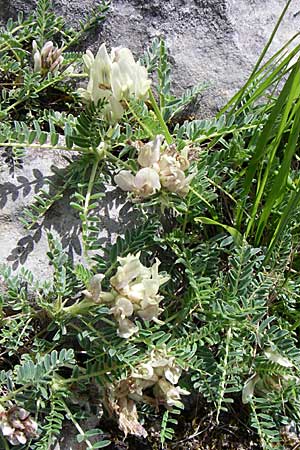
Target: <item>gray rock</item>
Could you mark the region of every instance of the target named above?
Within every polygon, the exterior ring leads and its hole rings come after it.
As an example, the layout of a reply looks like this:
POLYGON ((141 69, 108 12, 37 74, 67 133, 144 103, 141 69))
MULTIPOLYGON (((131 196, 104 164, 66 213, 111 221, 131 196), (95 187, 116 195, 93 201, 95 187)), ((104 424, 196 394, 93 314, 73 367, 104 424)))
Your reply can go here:
MULTIPOLYGON (((114 46, 122 44, 132 48, 138 56, 155 36, 164 36, 169 50, 173 69, 174 91, 179 92, 198 83, 209 82, 212 87, 203 94, 200 110, 202 115, 210 115, 216 112, 235 92, 247 78, 267 41, 286 2, 285 0, 213 0, 176 0, 165 1, 114 0, 112 12, 104 26, 104 31, 94 48, 104 39, 114 46)), ((278 49, 300 28, 300 15, 297 8, 294 4, 287 15, 274 43, 273 50, 278 49)))
MULTIPOLYGON (((268 39, 287 0, 223 0, 112 0, 112 6, 106 22, 89 36, 81 48, 85 50, 87 43, 94 52, 103 41, 113 46, 123 45, 130 47, 138 57, 155 36, 163 36, 166 40, 173 68, 174 91, 179 92, 198 83, 209 82, 212 86, 203 95, 200 107, 201 116, 213 115, 224 103, 245 81, 268 39)), ((64 16, 67 23, 75 27, 91 8, 101 3, 93 0, 54 0, 53 3, 56 11, 64 16)), ((272 50, 280 48, 300 27, 300 6, 293 2, 275 38, 272 50)), ((0 20, 4 21, 10 16, 15 17, 18 11, 23 10, 27 13, 35 8, 36 0, 0 0, 0 20)))
MULTIPOLYGON (((24 264, 39 279, 48 279, 50 271, 46 254, 48 248, 47 233, 50 232, 61 241, 63 249, 74 262, 86 262, 82 255, 81 236, 81 223, 77 212, 70 207, 70 192, 66 192, 63 198, 51 207, 39 224, 31 231, 27 231, 20 220, 23 213, 24 208, 33 202, 34 197, 42 188, 48 190, 47 178, 54 181, 57 177, 52 170, 64 169, 66 162, 61 153, 44 150, 37 154, 36 150, 28 149, 23 165, 10 172, 9 167, 5 167, 0 173, 0 234, 1 248, 0 263, 9 263, 13 269, 18 269, 24 264)), ((132 211, 128 203, 124 204, 124 195, 120 195, 120 191, 110 186, 103 186, 106 194, 104 199, 100 201, 96 214, 100 217, 99 229, 101 230, 99 238, 101 243, 105 245, 114 241, 117 235, 122 234, 127 225, 133 220, 132 211)), ((2 163, 5 158, 1 156, 2 163)))

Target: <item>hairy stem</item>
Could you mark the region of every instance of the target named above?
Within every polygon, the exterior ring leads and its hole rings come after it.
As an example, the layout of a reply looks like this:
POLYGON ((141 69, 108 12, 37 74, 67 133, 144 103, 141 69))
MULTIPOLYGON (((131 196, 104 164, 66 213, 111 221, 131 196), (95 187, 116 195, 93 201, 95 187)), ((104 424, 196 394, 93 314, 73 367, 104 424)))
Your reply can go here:
POLYGON ((220 389, 218 397, 217 411, 216 422, 218 425, 219 421, 219 416, 221 411, 222 401, 224 397, 226 386, 226 378, 228 366, 228 362, 229 348, 232 335, 232 331, 230 327, 227 332, 226 339, 225 353, 223 362, 222 375, 220 383, 220 389))

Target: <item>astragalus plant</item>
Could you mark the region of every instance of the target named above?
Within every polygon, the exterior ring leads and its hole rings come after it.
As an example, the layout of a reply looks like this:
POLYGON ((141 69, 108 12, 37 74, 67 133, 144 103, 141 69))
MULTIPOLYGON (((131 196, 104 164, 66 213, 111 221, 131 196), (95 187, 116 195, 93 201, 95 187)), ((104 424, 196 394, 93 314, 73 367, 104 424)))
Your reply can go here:
POLYGON ((47 281, 36 280, 25 267, 15 274, 7 265, 1 268, 0 448, 48 450, 57 446, 66 421, 73 423, 79 443, 91 450, 112 445, 117 436, 135 435, 151 448, 212 448, 216 444, 229 446, 224 428, 239 435, 245 442, 233 442, 231 448, 295 449, 299 444, 300 394, 299 307, 299 181, 300 81, 299 44, 288 50, 295 38, 268 60, 263 59, 273 36, 245 85, 214 119, 185 121, 185 109, 201 92, 203 85, 176 97, 171 93, 171 70, 164 42, 156 40, 140 59, 122 46, 110 49, 103 42, 95 55, 88 48, 84 54, 70 50, 84 32, 104 18, 109 2, 103 2, 77 31, 71 30, 51 12, 50 0, 39 0, 36 12, 26 19, 10 20, 0 35, 0 143, 4 170, 20 171, 27 154, 47 149, 64 153, 69 163, 56 183, 41 191, 23 213, 23 223, 29 230, 42 225, 48 210, 63 196, 68 196, 70 208, 76 211, 80 220, 83 263, 73 264, 54 235, 48 232, 50 272, 47 281), (99 200, 105 198, 105 184, 135 210, 136 222, 110 245, 101 244, 99 218, 99 200), (99 415, 98 429, 86 429, 84 418, 99 415))

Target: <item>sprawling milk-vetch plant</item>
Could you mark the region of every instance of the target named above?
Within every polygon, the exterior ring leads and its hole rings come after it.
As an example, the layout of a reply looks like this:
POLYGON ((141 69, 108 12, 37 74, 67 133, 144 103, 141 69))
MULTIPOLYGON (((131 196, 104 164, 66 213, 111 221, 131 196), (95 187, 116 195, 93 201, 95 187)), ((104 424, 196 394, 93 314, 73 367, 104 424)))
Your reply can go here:
POLYGON ((189 190, 189 186, 190 182, 195 175, 195 172, 188 175, 185 173, 188 169, 190 164, 188 158, 188 147, 185 147, 180 153, 177 149, 175 144, 163 146, 164 135, 157 135, 153 140, 146 143, 141 141, 137 141, 132 144, 138 151, 138 156, 137 161, 140 167, 135 176, 130 170, 121 170, 114 178, 115 183, 124 191, 131 192, 135 200, 149 197, 162 189, 176 194, 182 197, 186 196, 189 190))
POLYGON ((144 361, 137 365, 130 375, 122 379, 116 384, 108 386, 108 405, 118 418, 120 428, 124 431, 125 435, 129 433, 145 437, 147 436, 147 432, 138 421, 138 416, 135 402, 140 402, 147 403, 158 408, 162 405, 169 409, 174 406, 182 409, 181 395, 190 395, 190 392, 177 385, 182 373, 182 368, 177 364, 174 356, 169 355, 165 345, 160 348, 153 350, 144 361))
POLYGON ((119 266, 115 275, 110 278, 110 284, 112 288, 110 292, 103 292, 101 287, 102 279, 101 275, 97 274, 90 279, 89 289, 84 292, 87 298, 98 303, 102 302, 110 306, 110 312, 118 323, 118 328, 117 332, 120 337, 127 338, 138 332, 138 327, 130 318, 136 316, 146 321, 153 321, 157 323, 161 323, 158 317, 164 310, 160 307, 160 303, 163 298, 159 293, 160 286, 169 280, 169 276, 164 274, 159 274, 158 270, 160 263, 158 259, 150 268, 144 266, 140 261, 140 252, 136 255, 129 254, 125 257, 118 257, 119 266))
POLYGON ((146 68, 141 65, 140 62, 136 62, 131 52, 128 48, 122 47, 113 48, 109 55, 104 42, 100 47, 95 57, 91 51, 87 50, 83 58, 85 69, 89 77, 88 87, 79 89, 79 93, 86 102, 92 102, 97 104, 99 100, 106 100, 107 104, 104 110, 105 117, 112 122, 117 121, 121 118, 126 108, 126 103, 132 95, 136 99, 146 99, 151 83, 146 68))
MULTIPOLYGON (((67 152, 68 166, 35 196, 34 204, 28 210, 26 226, 37 227, 55 202, 71 192, 70 207, 76 211, 79 225, 72 235, 83 248, 81 265, 69 260, 60 243, 49 236, 49 258, 54 275, 45 282, 36 281, 27 269, 15 276, 6 265, 0 272, 5 281, 5 294, 0 288, 1 355, 0 364, 0 448, 20 444, 22 450, 48 450, 55 446, 67 418, 71 420, 88 448, 101 448, 109 444, 102 440, 94 445, 88 439, 96 430, 87 430, 76 421, 86 413, 77 394, 96 386, 97 406, 101 404, 116 416, 123 432, 146 437, 148 423, 154 421, 155 435, 149 438, 150 446, 167 448, 185 395, 193 391, 201 403, 200 448, 214 448, 201 440, 217 433, 237 417, 239 424, 231 435, 253 428, 252 443, 259 439, 264 450, 282 449, 280 430, 293 424, 298 442, 300 393, 299 372, 299 206, 298 157, 300 121, 300 63, 292 64, 300 47, 288 54, 286 46, 262 68, 256 67, 248 82, 217 117, 206 120, 187 120, 185 107, 196 97, 191 90, 178 99, 172 93, 170 67, 165 44, 157 39, 138 63, 127 48, 115 48, 109 53, 103 43, 95 56, 88 50, 83 58, 85 70, 82 74, 82 55, 71 50, 79 35, 49 12, 50 0, 38 0, 34 17, 9 22, 0 38, 0 114, 5 120, 0 121, 1 147, 13 163, 22 160, 25 148, 33 153, 48 150, 67 152), (125 204, 136 213, 132 229, 126 216, 126 232, 111 245, 101 239, 101 200, 106 184, 115 184, 126 193, 133 204, 125 204), (282 73, 288 80, 279 98, 268 94, 277 92, 282 73), (170 277, 169 284, 161 286, 169 278, 160 271, 158 256, 170 277), (147 267, 142 264, 139 251, 152 262, 147 267), (78 90, 77 80, 85 77, 89 81, 78 90), (151 71, 156 84, 150 88, 151 71), (159 201, 164 208, 152 208, 159 201), (160 427, 160 444, 156 439, 160 427)), ((34 233, 26 251, 39 239, 39 227, 34 233)), ((4 184, 5 197, 14 194, 9 182, 4 184)), ((18 189, 23 187, 24 177, 17 172, 18 189)), ((196 396, 192 395, 186 404, 191 406, 196 396)))

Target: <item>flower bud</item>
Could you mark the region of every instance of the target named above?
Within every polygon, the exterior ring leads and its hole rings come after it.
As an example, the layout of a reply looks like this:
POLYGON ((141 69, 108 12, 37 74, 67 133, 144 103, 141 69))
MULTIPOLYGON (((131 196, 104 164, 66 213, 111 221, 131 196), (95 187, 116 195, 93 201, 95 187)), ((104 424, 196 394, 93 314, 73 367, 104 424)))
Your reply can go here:
POLYGON ((47 41, 40 51, 35 40, 32 44, 33 49, 34 67, 34 72, 40 72, 44 74, 48 72, 54 72, 58 70, 63 61, 63 57, 61 56, 62 50, 55 47, 52 41, 47 41))

